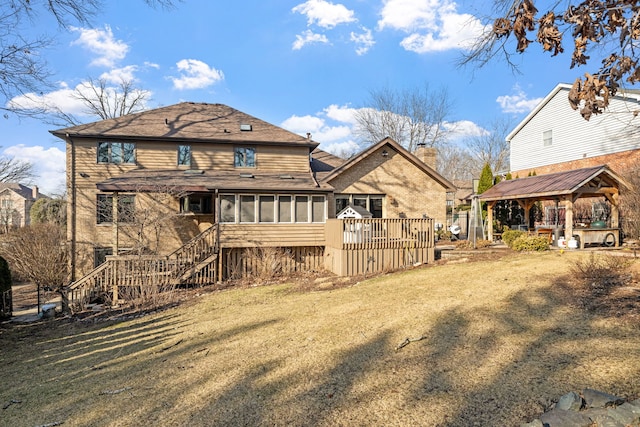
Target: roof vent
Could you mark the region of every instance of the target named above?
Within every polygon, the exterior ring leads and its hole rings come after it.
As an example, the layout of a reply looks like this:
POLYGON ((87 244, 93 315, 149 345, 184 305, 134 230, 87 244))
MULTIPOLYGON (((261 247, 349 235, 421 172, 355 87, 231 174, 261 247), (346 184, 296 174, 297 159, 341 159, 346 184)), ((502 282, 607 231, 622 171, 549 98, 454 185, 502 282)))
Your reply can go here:
POLYGON ((286 174, 284 175, 280 175, 279 178, 284 180, 285 179, 289 179, 291 180, 295 178, 291 175, 286 174))
POLYGON ((240 126, 240 130, 243 131, 252 131, 252 125, 250 124, 241 124, 240 126))
POLYGON ((240 178, 254 178, 254 175, 250 173, 240 173, 240 178))
POLYGON ((204 170, 196 169, 187 169, 189 170, 185 170, 184 173, 186 175, 191 175, 204 174, 204 170))

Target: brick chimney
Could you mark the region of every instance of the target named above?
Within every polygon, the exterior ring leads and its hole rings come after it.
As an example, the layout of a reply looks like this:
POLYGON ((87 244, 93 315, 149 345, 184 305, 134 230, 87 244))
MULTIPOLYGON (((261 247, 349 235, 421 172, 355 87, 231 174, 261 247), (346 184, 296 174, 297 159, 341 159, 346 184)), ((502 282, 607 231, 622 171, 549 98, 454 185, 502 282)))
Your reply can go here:
POLYGON ((435 170, 436 168, 436 154, 437 156, 436 148, 432 147, 428 147, 423 143, 419 143, 414 153, 416 157, 428 166, 435 170))
POLYGON ((34 200, 38 198, 39 192, 38 187, 34 185, 32 188, 32 197, 34 200))

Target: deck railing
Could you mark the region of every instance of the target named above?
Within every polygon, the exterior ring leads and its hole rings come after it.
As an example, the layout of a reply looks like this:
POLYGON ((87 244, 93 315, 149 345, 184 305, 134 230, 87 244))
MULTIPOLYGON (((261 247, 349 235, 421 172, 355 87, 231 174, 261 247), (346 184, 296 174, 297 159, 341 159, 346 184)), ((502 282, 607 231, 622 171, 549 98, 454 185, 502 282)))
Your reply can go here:
POLYGON ((218 249, 217 234, 217 223, 200 234, 196 236, 177 250, 168 255, 128 255, 108 256, 105 262, 100 265, 83 277, 66 287, 66 304, 82 307, 91 300, 100 297, 116 302, 119 294, 119 289, 150 286, 172 286, 182 283, 191 283, 202 284, 216 280, 216 272, 214 259, 218 249))
POLYGON ((427 218, 414 219, 410 218, 388 218, 384 219, 331 219, 326 222, 326 246, 338 249, 398 249, 410 247, 422 248, 427 247, 433 247, 435 242, 433 234, 433 219, 427 218))

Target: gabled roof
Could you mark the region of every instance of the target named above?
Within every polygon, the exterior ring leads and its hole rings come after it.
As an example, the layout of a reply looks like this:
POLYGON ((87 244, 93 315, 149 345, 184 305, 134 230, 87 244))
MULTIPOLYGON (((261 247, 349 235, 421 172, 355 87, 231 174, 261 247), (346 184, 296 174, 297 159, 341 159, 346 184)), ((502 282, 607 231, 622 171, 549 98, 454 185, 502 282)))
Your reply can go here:
POLYGON ((350 204, 342 210, 336 214, 336 218, 340 219, 349 218, 371 218, 373 214, 364 207, 350 204))
POLYGON ((322 179, 328 183, 339 175, 353 167, 365 159, 384 146, 388 146, 424 172, 444 187, 452 191, 455 189, 455 186, 436 171, 424 163, 391 138, 388 137, 364 150, 357 155, 351 158, 335 169, 322 179))
MULTIPOLYGON (((540 103, 506 136, 506 141, 510 142, 521 129, 541 110, 562 90, 570 91, 572 87, 572 84, 563 83, 559 83, 550 93, 546 95, 540 103)), ((617 92, 616 97, 629 99, 640 103, 640 91, 631 89, 623 90, 622 89, 617 92)))
POLYGON ((27 200, 33 200, 33 193, 32 189, 21 184, 17 183, 0 183, 0 192, 4 192, 6 190, 10 190, 27 200))
POLYGON ((204 170, 158 170, 136 169, 98 183, 97 188, 102 191, 139 192, 207 192, 215 190, 226 191, 253 192, 327 192, 332 191, 332 187, 326 184, 318 184, 310 172, 296 173, 267 173, 256 171, 239 172, 204 170))
POLYGON ((73 137, 87 137, 117 139, 132 139, 216 142, 278 144, 306 146, 314 149, 318 143, 225 105, 203 103, 183 102, 178 104, 100 121, 52 131, 52 134, 64 139, 67 135, 73 137))
POLYGON ((542 200, 564 195, 579 193, 582 197, 603 196, 601 190, 629 186, 622 179, 615 174, 605 165, 549 174, 502 181, 490 188, 479 196, 480 199, 488 201, 518 199, 537 199, 542 200))
POLYGON ((317 148, 311 153, 311 170, 316 176, 318 180, 325 180, 323 179, 336 168, 343 164, 346 160, 317 148))

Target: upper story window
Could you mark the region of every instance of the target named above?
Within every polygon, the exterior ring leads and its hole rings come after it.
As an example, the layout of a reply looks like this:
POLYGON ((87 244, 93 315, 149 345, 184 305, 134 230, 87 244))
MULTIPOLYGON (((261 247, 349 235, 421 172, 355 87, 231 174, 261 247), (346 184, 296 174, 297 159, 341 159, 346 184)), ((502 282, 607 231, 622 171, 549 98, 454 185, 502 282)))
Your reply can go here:
POLYGON ((178 145, 177 160, 177 165, 180 166, 191 166, 191 146, 189 145, 178 145))
POLYGON ((552 131, 553 130, 548 130, 543 132, 543 146, 551 146, 553 142, 552 131))
POLYGON ((123 142, 98 142, 97 159, 97 163, 122 164, 135 164, 135 143, 123 142))
POLYGON ((256 163, 255 148, 251 147, 234 147, 234 167, 255 167, 256 163))

